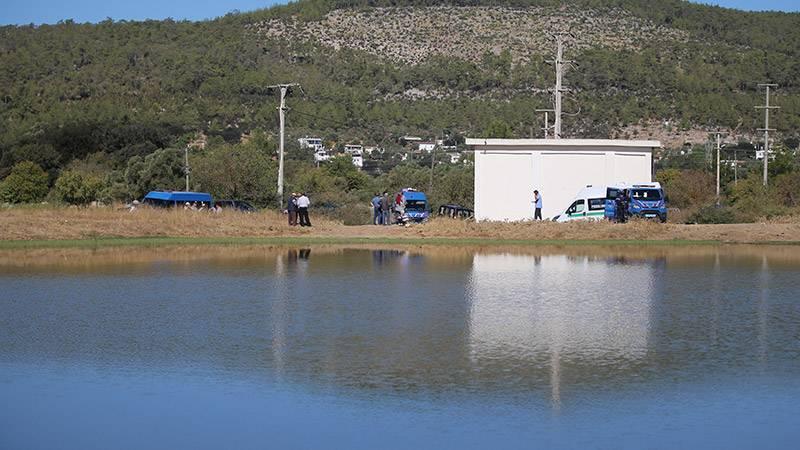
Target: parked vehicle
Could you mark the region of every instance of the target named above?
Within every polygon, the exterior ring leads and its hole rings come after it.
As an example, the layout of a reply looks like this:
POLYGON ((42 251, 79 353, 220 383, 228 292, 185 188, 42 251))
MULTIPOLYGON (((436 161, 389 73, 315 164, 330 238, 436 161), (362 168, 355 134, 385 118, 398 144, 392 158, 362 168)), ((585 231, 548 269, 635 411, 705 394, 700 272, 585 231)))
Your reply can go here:
POLYGON ((217 200, 214 204, 221 207, 224 209, 233 209, 242 212, 250 213, 256 211, 256 208, 246 201, 240 200, 224 199, 226 200, 217 200))
POLYGON ((606 193, 605 218, 609 220, 619 220, 620 216, 617 211, 617 198, 621 196, 620 202, 624 205, 625 211, 625 217, 636 217, 658 219, 663 223, 667 221, 667 217, 666 196, 659 182, 652 182, 650 183, 641 183, 628 185, 623 183, 607 187, 606 193))
POLYGON ((445 205, 441 205, 438 211, 438 216, 447 216, 451 218, 459 218, 466 219, 471 218, 475 215, 473 210, 459 205, 451 204, 447 204, 445 205))
POLYGON ((422 192, 411 189, 404 189, 402 192, 404 200, 404 212, 399 218, 401 223, 414 222, 423 222, 428 220, 430 214, 428 204, 427 196, 422 192))
POLYGON ((596 186, 588 185, 578 192, 568 207, 560 214, 554 217, 552 221, 561 222, 567 222, 577 220, 599 220, 603 219, 605 215, 606 199, 606 186, 596 186))
POLYGON ((186 203, 196 203, 208 207, 213 206, 212 194, 200 192, 176 191, 151 191, 143 198, 143 203, 147 205, 161 207, 174 207, 182 205, 186 203))

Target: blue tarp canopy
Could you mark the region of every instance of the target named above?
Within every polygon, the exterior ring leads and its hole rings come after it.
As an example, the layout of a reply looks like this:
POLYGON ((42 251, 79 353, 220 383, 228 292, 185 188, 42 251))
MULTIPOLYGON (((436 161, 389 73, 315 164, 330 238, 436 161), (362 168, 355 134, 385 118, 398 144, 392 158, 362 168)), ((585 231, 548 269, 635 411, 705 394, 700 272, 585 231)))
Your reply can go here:
POLYGON ((144 200, 148 200, 172 202, 205 202, 210 204, 212 201, 212 197, 210 193, 177 191, 150 191, 144 198, 144 200))

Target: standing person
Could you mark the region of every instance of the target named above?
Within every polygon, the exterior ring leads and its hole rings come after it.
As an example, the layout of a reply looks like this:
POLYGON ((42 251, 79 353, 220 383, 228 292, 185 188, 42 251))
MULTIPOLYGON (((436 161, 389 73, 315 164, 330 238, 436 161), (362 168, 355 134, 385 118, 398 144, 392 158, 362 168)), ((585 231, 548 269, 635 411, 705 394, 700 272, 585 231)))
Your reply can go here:
POLYGON ((535 205, 534 220, 542 220, 542 215, 541 211, 542 207, 542 197, 538 190, 534 190, 534 203, 535 205))
POLYGON ((297 206, 300 226, 306 226, 310 227, 312 226, 310 222, 308 212, 308 208, 310 205, 310 201, 306 194, 307 193, 302 193, 297 199, 297 206))
POLYGON ((381 209, 381 213, 383 225, 390 225, 390 214, 391 200, 388 195, 388 192, 384 191, 383 196, 382 194, 380 205, 381 209))
POLYGON ((617 223, 626 223, 626 205, 627 189, 619 191, 615 200, 615 218, 617 223))
POLYGON ((297 193, 292 192, 287 200, 287 206, 288 222, 289 226, 297 226, 297 193))
POLYGON ((381 198, 380 193, 376 192, 374 197, 372 198, 371 203, 373 210, 373 225, 382 225, 381 198))

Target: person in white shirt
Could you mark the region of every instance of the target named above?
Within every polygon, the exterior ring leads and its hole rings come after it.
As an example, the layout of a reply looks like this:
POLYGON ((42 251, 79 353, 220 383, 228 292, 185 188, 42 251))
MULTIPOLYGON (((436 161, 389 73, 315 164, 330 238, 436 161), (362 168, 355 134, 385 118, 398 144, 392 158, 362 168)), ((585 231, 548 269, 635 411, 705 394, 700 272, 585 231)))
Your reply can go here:
POLYGON ((308 208, 310 205, 310 201, 306 194, 307 193, 302 193, 300 197, 297 200, 298 217, 300 226, 306 226, 310 227, 311 225, 309 218, 308 212, 308 208))

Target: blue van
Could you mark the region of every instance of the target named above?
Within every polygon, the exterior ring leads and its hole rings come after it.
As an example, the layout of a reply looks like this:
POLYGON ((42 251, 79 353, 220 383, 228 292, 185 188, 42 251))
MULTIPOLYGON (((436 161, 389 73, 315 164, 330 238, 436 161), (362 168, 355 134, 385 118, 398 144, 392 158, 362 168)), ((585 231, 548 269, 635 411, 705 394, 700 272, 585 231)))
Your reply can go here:
POLYGON ((627 217, 657 218, 663 223, 667 221, 667 217, 666 196, 659 182, 648 183, 634 184, 629 186, 625 184, 621 184, 607 187, 604 214, 605 218, 609 220, 616 220, 617 216, 616 211, 616 199, 621 193, 628 192, 623 200, 627 207, 627 217))
POLYGON ((404 200, 404 213, 401 219, 402 221, 421 222, 428 220, 429 216, 428 201, 425 193, 413 190, 405 189, 402 192, 404 200))

